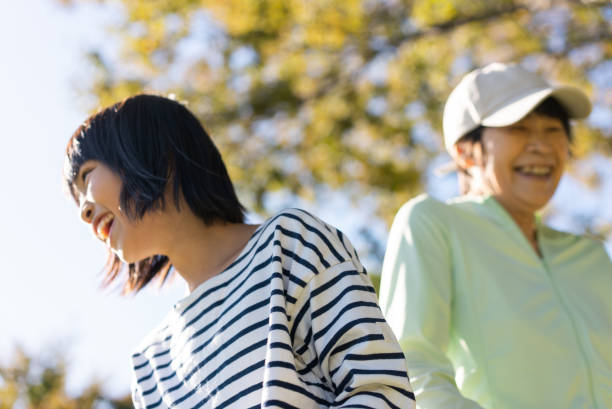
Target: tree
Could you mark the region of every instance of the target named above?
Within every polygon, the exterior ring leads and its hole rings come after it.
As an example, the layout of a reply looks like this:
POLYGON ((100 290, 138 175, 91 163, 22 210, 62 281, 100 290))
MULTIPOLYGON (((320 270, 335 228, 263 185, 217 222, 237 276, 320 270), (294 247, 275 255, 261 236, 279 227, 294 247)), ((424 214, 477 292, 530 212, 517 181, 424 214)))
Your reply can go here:
POLYGON ((101 385, 95 381, 76 396, 70 396, 65 390, 67 365, 61 355, 55 354, 50 358, 33 358, 18 348, 13 355, 13 362, 5 366, 0 364, 0 409, 104 409, 127 409, 132 408, 131 400, 129 396, 119 399, 111 399, 103 395, 101 385))
MULTIPOLYGON (((95 98, 95 106, 108 104, 138 91, 171 92, 189 104, 213 135, 229 165, 230 172, 248 206, 265 212, 268 193, 283 188, 298 196, 316 200, 322 186, 341 190, 358 201, 365 196, 376 197, 378 213, 387 223, 402 203, 422 190, 423 175, 430 162, 444 150, 440 141, 442 105, 451 89, 467 71, 493 61, 521 61, 551 79, 580 86, 593 96, 600 112, 610 117, 610 81, 597 80, 597 75, 608 78, 612 69, 612 10, 609 1, 569 0, 230 0, 161 0, 139 1, 124 0, 119 2, 125 21, 113 30, 121 52, 116 58, 95 49, 88 56, 97 69, 84 93, 95 98)), ((612 152, 612 125, 610 119, 575 127, 574 156, 580 161, 593 151, 612 152)), ((592 230, 601 231, 607 226, 590 226, 592 230)))

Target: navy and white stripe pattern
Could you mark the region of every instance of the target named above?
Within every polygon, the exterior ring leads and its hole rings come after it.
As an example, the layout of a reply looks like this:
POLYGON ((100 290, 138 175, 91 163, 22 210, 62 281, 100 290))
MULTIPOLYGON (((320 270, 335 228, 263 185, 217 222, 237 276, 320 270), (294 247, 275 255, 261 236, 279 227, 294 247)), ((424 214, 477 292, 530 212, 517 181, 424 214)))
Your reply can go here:
POLYGON ((292 209, 277 214, 259 227, 235 262, 220 274, 208 280, 175 305, 160 327, 147 338, 132 358, 134 375, 133 398, 136 408, 292 408, 414 408, 414 399, 406 369, 404 355, 378 307, 374 290, 352 246, 342 233, 302 210, 292 209))

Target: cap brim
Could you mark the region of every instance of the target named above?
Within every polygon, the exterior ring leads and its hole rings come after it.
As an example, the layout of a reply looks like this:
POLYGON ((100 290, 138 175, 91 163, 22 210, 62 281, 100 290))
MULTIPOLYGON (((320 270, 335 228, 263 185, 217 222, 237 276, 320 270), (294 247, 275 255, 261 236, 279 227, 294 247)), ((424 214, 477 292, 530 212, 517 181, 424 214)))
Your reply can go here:
POLYGON ((481 121, 481 125, 489 127, 499 127, 508 126, 515 123, 523 118, 543 101, 550 96, 555 97, 567 111, 568 116, 572 119, 580 119, 585 118, 590 114, 591 108, 591 103, 587 96, 579 89, 574 87, 563 86, 554 88, 552 87, 543 89, 512 102, 501 109, 488 116, 481 121))
POLYGON ((551 95, 557 99, 566 109, 568 114, 571 119, 584 119, 590 115, 592 108, 592 104, 590 100, 584 92, 577 88, 568 86, 556 87, 551 95))

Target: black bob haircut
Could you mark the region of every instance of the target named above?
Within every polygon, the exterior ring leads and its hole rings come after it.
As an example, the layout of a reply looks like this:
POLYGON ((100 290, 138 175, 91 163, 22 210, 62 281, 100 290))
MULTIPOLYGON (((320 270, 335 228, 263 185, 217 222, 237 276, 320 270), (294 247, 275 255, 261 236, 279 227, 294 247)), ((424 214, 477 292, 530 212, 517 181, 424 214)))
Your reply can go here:
MULTIPOLYGON (((227 223, 243 223, 245 209, 239 201, 221 156, 210 137, 196 117, 183 104, 157 95, 139 94, 105 108, 90 117, 74 132, 67 145, 64 170, 64 181, 68 190, 78 204, 75 181, 81 167, 86 161, 95 160, 107 166, 122 179, 122 188, 119 200, 121 208, 127 218, 135 221, 141 219, 147 212, 162 209, 167 205, 164 192, 171 186, 174 205, 180 210, 181 196, 192 212, 208 225, 216 222, 227 223)), ((157 275, 162 284, 167 277, 171 267, 168 257, 164 255, 156 255, 127 266, 128 278, 123 288, 124 293, 140 290, 157 275)), ((109 253, 105 271, 104 284, 110 284, 126 266, 115 254, 109 253)))
MULTIPOLYGON (((570 142, 572 142, 573 137, 572 136, 569 116, 566 110, 556 98, 552 97, 548 97, 535 107, 531 112, 539 114, 548 117, 560 120, 570 142)), ((484 126, 480 125, 479 127, 467 133, 459 139, 458 143, 467 142, 476 143, 482 141, 482 133, 484 126)))

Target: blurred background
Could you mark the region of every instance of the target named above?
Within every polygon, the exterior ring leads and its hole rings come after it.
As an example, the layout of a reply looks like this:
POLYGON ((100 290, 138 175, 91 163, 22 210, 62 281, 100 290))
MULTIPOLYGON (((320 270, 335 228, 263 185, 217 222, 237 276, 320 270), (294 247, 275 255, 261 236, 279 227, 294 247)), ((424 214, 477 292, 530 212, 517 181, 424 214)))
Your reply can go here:
POLYGON ((160 289, 152 287, 135 296, 121 297, 117 288, 100 289, 105 250, 79 220, 76 207, 62 190, 61 177, 65 145, 73 130, 94 110, 138 91, 172 94, 198 115, 220 148, 244 204, 250 209, 250 221, 257 222, 286 206, 305 207, 348 234, 374 279, 380 270, 390 222, 402 203, 424 190, 443 200, 457 194, 456 175, 437 176, 432 170, 449 160, 441 141, 441 114, 447 94, 466 72, 492 61, 518 62, 554 81, 582 87, 595 103, 590 118, 574 125, 573 161, 550 206, 542 211, 547 223, 562 230, 590 234, 604 240, 612 255, 612 3, 608 0, 156 0, 141 1, 39 0, 0 3, 0 136, 1 146, 0 254, 4 263, 0 283, 0 408, 129 408, 129 352, 186 291, 179 277, 160 289))

